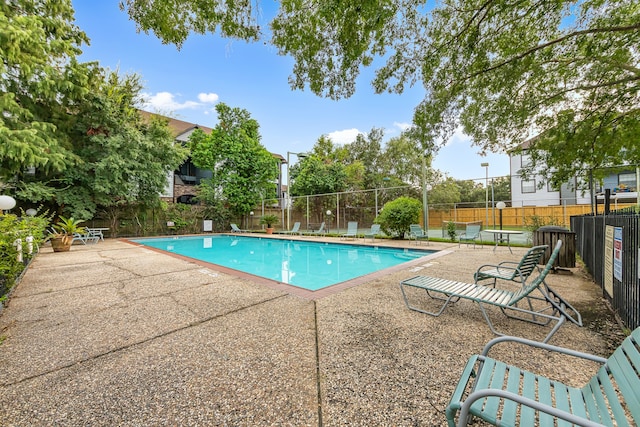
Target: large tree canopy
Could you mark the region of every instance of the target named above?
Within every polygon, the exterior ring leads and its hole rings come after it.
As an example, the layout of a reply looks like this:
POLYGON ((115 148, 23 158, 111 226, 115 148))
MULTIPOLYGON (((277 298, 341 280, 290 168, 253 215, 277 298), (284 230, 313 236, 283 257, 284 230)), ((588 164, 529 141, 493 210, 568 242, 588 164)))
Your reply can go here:
POLYGON ((36 1, 20 0, 0 3, 0 111, 0 181, 11 179, 15 174, 23 172, 28 165, 47 172, 60 172, 78 160, 70 151, 70 141, 63 128, 68 119, 68 109, 73 108, 74 101, 88 93, 87 78, 92 65, 76 63, 75 56, 80 53, 80 45, 87 42, 87 36, 73 23, 73 9, 69 1, 36 1))
POLYGON ((15 0, 0 4, 0 139, 0 184, 8 186, 21 204, 39 204, 59 213, 84 219, 92 217, 99 208, 111 210, 115 207, 132 203, 151 204, 157 201, 166 184, 166 177, 184 158, 184 151, 173 144, 174 139, 166 123, 155 120, 143 122, 135 106, 139 100, 141 88, 138 77, 134 75, 122 78, 115 73, 104 70, 96 63, 81 63, 77 61, 81 45, 88 42, 86 35, 73 24, 73 10, 70 0, 15 0))
POLYGON ((216 104, 219 122, 209 136, 200 131, 194 132, 190 139, 189 145, 194 164, 199 167, 213 171, 213 177, 200 183, 199 199, 211 206, 225 204, 235 216, 247 214, 264 199, 276 198, 275 183, 278 173, 278 161, 260 144, 259 125, 257 121, 251 118, 250 113, 243 109, 230 107, 223 103, 216 104))
POLYGON ((639 94, 640 3, 634 0, 522 1, 500 0, 448 0, 432 8, 425 1, 405 0, 376 0, 365 2, 358 0, 281 0, 278 13, 272 22, 270 36, 261 34, 258 1, 230 2, 221 0, 204 3, 187 0, 155 0, 151 6, 147 0, 123 0, 121 4, 144 31, 151 29, 165 42, 181 44, 191 32, 202 33, 218 31, 223 35, 251 41, 268 36, 281 54, 293 56, 295 62, 290 82, 294 89, 308 88, 316 94, 336 99, 352 95, 355 90, 355 80, 363 67, 380 63, 373 85, 378 92, 402 92, 406 86, 422 81, 426 91, 425 99, 416 108, 414 120, 428 151, 437 152, 438 144, 460 126, 485 151, 500 151, 516 148, 534 135, 542 135, 528 149, 546 154, 532 155, 532 167, 540 167, 558 183, 591 169, 615 164, 640 162, 640 150, 637 143, 640 125, 639 94))

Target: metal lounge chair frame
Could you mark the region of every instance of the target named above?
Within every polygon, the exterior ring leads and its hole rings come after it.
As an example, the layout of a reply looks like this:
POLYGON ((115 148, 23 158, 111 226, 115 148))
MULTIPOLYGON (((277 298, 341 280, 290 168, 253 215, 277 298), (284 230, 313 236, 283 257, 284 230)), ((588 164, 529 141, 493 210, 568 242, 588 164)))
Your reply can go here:
POLYGON ((425 232, 419 224, 410 224, 409 239, 410 240, 416 240, 416 244, 418 244, 420 240, 424 240, 428 242, 428 233, 425 232))
POLYGON ((500 426, 532 425, 549 426, 621 426, 640 425, 640 328, 636 328, 607 359, 594 355, 515 337, 500 337, 489 341, 480 355, 474 355, 468 361, 446 409, 446 417, 450 427, 462 427, 470 423, 473 417, 477 417, 493 425, 500 426), (554 353, 592 361, 602 365, 583 387, 578 388, 497 360, 487 356, 492 347, 499 343, 517 343, 520 352, 522 345, 546 350, 554 353), (454 416, 460 411, 457 424, 454 416))
POLYGON ((246 232, 246 230, 242 230, 238 228, 237 224, 233 223, 230 224, 232 230, 230 231, 233 233, 242 233, 246 232))
POLYGON ((72 245, 75 241, 79 241, 82 242, 85 246, 88 242, 91 243, 97 243, 100 239, 100 237, 88 231, 84 232, 86 233, 73 233, 72 245))
POLYGON ((497 279, 516 282, 524 285, 526 281, 535 270, 540 270, 538 264, 549 245, 541 245, 530 248, 518 263, 510 261, 505 261, 495 265, 487 264, 480 266, 474 276, 475 283, 486 280, 493 280, 493 285, 495 288, 497 279))
POLYGON ((347 231, 346 233, 341 235, 341 239, 345 239, 350 238, 355 239, 357 238, 358 222, 354 221, 349 221, 348 224, 347 231))
POLYGON ((309 233, 307 233, 308 235, 313 236, 323 236, 326 234, 325 227, 326 226, 325 222, 322 222, 320 226, 317 230, 312 231, 309 233))
POLYGON ((362 239, 366 241, 367 238, 371 238, 373 242, 374 240, 375 242, 375 237, 380 234, 380 230, 381 226, 380 224, 373 224, 369 232, 364 234, 362 239))
POLYGON ((543 341, 548 342, 558 329, 564 324, 567 319, 579 326, 583 326, 580 313, 575 309, 544 282, 545 277, 552 268, 562 245, 562 240, 559 240, 544 269, 532 280, 516 291, 501 289, 475 283, 471 284, 450 280, 424 276, 417 276, 401 282, 400 287, 405 303, 409 309, 434 316, 440 316, 450 302, 456 302, 462 299, 467 299, 477 303, 491 331, 497 335, 504 335, 495 329, 483 305, 491 305, 499 307, 507 317, 543 326, 555 321, 556 323, 543 341), (413 287, 423 289, 431 298, 440 300, 445 302, 438 311, 433 312, 422 309, 410 304, 404 287, 413 287), (528 308, 518 307, 519 302, 527 302, 528 308), (537 289, 542 296, 531 295, 537 289), (533 308, 533 302, 543 307, 533 308))
POLYGON ((481 227, 480 225, 467 225, 464 233, 460 234, 458 238, 459 246, 464 242, 468 245, 472 242, 475 250, 476 242, 480 237, 481 227))
POLYGON ((291 230, 287 231, 282 231, 281 234, 291 235, 296 234, 302 235, 301 234, 303 233, 298 229, 300 229, 301 223, 299 222, 295 222, 291 230))

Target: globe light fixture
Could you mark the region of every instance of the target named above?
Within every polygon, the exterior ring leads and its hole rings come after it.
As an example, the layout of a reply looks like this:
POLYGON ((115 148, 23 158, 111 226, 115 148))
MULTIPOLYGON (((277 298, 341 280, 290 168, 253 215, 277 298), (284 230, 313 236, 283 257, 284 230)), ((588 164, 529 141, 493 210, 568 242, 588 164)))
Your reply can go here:
POLYGON ((16 201, 13 197, 5 195, 0 195, 0 212, 6 211, 11 209, 16 206, 16 201))

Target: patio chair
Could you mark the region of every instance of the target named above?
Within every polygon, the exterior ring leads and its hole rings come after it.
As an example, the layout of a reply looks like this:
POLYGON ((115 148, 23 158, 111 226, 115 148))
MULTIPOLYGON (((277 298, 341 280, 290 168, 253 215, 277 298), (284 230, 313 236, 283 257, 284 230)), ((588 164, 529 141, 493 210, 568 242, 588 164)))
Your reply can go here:
POLYGON ((464 233, 460 234, 458 238, 459 240, 459 248, 462 242, 466 242, 467 246, 472 242, 475 250, 476 241, 481 239, 480 235, 481 227, 480 225, 467 225, 464 233))
POLYGON ((317 230, 314 230, 307 234, 311 236, 323 236, 326 234, 325 227, 325 222, 322 222, 317 230))
POLYGON ((487 264, 480 266, 474 275, 475 283, 486 280, 493 280, 493 287, 495 287, 497 279, 516 282, 523 286, 534 270, 539 269, 538 264, 549 245, 541 245, 530 248, 518 263, 509 261, 502 262, 496 265, 487 264))
POLYGON ((104 230, 106 229, 104 228, 99 228, 95 229, 86 227, 88 228, 85 228, 87 232, 93 236, 95 236, 100 240, 104 241, 103 229, 104 230))
POLYGON ((370 238, 373 240, 371 241, 375 241, 375 237, 380 234, 380 228, 381 228, 380 224, 373 224, 369 232, 364 234, 363 236, 363 240, 367 240, 365 239, 370 238))
POLYGON ((351 222, 348 222, 347 232, 346 233, 341 235, 341 239, 345 239, 350 238, 354 239, 358 237, 357 236, 358 222, 354 221, 349 221, 351 222))
POLYGON ((481 354, 472 356, 467 363, 445 411, 449 427, 462 427, 471 423, 475 417, 495 426, 513 426, 532 425, 549 426, 619 426, 640 425, 640 353, 640 328, 636 328, 607 359, 599 356, 515 337, 499 337, 488 342, 481 354), (488 356, 493 346, 499 343, 514 344, 513 353, 530 357, 531 352, 522 350, 525 345, 530 349, 542 349, 561 356, 587 360, 597 363, 600 367, 586 384, 579 388, 546 376, 508 364, 488 356), (457 424, 454 417, 460 411, 457 424))
POLYGON ((472 284, 444 279, 425 276, 417 276, 400 283, 400 288, 406 305, 409 309, 434 316, 440 316, 451 301, 455 303, 463 298, 477 303, 491 331, 497 335, 503 335, 494 328, 485 308, 485 304, 498 307, 507 317, 543 326, 555 321, 556 323, 543 341, 547 342, 564 323, 568 320, 582 327, 581 315, 568 303, 543 281, 552 268, 562 245, 562 240, 559 240, 545 267, 533 280, 514 291, 474 283, 472 284), (438 311, 432 312, 410 304, 404 287, 412 287, 425 290, 428 296, 434 299, 445 301, 438 311), (527 308, 518 306, 519 302, 526 303, 527 308), (541 296, 531 294, 537 289, 541 296))
POLYGON ((246 231, 238 228, 237 224, 233 223, 230 224, 232 230, 230 231, 233 233, 242 233, 246 231))
POLYGON ((418 224, 411 224, 410 227, 409 236, 409 240, 416 240, 416 244, 418 244, 420 240, 423 240, 428 242, 428 233, 424 231, 420 225, 418 224))
POLYGON ((297 234, 301 235, 302 233, 303 232, 299 231, 301 223, 299 222, 295 222, 291 230, 287 231, 282 231, 281 234, 285 234, 290 235, 297 234))
POLYGON ((73 233, 72 245, 74 242, 79 241, 85 245, 88 243, 97 243, 100 239, 100 237, 93 234, 87 231, 84 232, 86 233, 73 233))

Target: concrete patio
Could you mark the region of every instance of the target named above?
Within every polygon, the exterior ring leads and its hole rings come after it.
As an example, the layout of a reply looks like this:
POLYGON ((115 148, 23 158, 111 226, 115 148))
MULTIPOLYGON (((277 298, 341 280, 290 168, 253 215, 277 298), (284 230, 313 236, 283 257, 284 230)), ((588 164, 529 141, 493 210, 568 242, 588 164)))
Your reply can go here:
MULTIPOLYGON (((358 285, 314 298, 303 298, 249 277, 164 254, 111 238, 99 244, 74 246, 69 253, 53 253, 48 246, 41 250, 0 315, 0 424, 8 426, 143 426, 162 425, 197 426, 219 425, 232 426, 275 425, 306 426, 438 426, 446 424, 444 410, 467 358, 494 337, 476 306, 469 302, 459 301, 436 318, 406 309, 397 283, 418 274, 472 281, 473 273, 481 264, 520 259, 526 248, 475 249, 455 244, 431 243, 429 249, 447 249, 450 253, 368 278, 358 285)), ((585 316, 585 328, 570 324, 561 327, 550 343, 607 356, 622 334, 602 301, 599 288, 577 267, 569 274, 552 274, 546 281, 585 316)), ((595 368, 568 360, 504 347, 495 356, 578 383, 589 377, 595 368)), ((505 318, 498 310, 490 310, 497 327, 520 336, 541 340, 549 329, 505 318)), ((408 246, 408 242, 378 241, 376 245, 408 246)))

